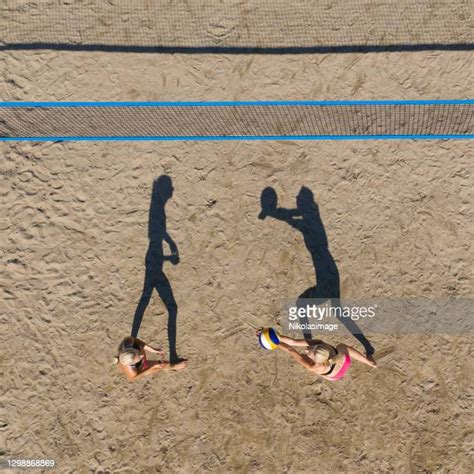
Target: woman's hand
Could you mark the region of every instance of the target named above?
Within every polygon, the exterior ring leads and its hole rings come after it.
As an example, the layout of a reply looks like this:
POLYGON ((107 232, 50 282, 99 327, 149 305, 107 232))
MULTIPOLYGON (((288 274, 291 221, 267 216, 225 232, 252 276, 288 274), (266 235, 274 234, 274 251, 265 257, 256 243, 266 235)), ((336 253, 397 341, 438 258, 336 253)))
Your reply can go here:
POLYGON ((169 260, 173 265, 177 265, 180 261, 179 254, 175 253, 171 255, 170 254, 169 260))

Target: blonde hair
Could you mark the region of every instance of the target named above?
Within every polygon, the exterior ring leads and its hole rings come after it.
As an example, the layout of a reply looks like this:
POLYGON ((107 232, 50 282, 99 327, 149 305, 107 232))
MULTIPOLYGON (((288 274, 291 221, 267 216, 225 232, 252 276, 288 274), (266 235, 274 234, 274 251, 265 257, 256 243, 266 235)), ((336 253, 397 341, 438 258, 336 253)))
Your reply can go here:
POLYGON ((135 362, 135 357, 141 353, 135 346, 129 344, 132 339, 130 338, 125 338, 120 345, 118 349, 118 355, 114 359, 115 363, 118 364, 120 363, 124 365, 133 365, 135 362))
POLYGON ((328 363, 332 365, 334 363, 334 359, 331 356, 331 351, 325 347, 319 344, 315 345, 315 346, 311 347, 309 353, 315 362, 319 364, 328 363))
POLYGON ((127 348, 122 352, 120 353, 118 358, 120 362, 124 365, 133 365, 135 361, 135 357, 136 357, 139 351, 137 349, 131 348, 127 348))

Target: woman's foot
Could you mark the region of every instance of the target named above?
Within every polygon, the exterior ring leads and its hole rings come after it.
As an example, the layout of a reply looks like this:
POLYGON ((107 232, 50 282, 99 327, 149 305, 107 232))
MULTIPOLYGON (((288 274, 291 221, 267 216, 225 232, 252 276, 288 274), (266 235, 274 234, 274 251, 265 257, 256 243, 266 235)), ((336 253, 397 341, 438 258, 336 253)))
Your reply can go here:
POLYGON ((367 354, 368 365, 372 367, 373 368, 377 368, 377 364, 375 360, 372 356, 367 354))
POLYGON ((188 366, 188 362, 186 361, 181 361, 181 362, 173 364, 170 365, 170 369, 176 371, 182 370, 186 368, 188 366))

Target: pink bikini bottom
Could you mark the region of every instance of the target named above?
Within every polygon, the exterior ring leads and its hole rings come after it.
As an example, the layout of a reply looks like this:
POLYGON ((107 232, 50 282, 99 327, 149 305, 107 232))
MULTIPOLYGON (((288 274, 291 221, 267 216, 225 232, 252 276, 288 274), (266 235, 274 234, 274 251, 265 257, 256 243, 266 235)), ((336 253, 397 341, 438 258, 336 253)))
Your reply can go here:
POLYGON ((341 368, 338 373, 332 376, 330 376, 326 377, 330 380, 335 381, 341 379, 345 374, 349 368, 351 364, 351 359, 349 355, 348 354, 344 354, 345 359, 341 368))

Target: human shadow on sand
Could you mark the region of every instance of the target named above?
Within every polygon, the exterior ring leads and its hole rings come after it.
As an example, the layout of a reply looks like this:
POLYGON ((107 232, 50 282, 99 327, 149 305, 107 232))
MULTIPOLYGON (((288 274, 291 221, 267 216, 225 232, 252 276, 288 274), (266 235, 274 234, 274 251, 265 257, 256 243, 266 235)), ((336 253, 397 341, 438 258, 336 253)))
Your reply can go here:
POLYGON ((135 312, 131 335, 137 338, 143 316, 152 296, 153 289, 155 289, 166 307, 168 314, 168 334, 170 361, 174 363, 180 360, 177 354, 176 347, 177 316, 178 308, 170 283, 163 270, 164 261, 168 261, 175 265, 179 264, 179 255, 177 246, 168 233, 166 227, 166 221, 165 206, 167 202, 173 195, 172 179, 166 175, 162 175, 153 182, 149 214, 148 232, 149 244, 145 260, 145 275, 143 291, 135 312), (172 255, 164 255, 163 242, 167 242, 172 255))
MULTIPOLYGON (((296 199, 296 208, 288 209, 277 207, 278 198, 274 189, 270 187, 265 188, 261 195, 261 202, 262 210, 258 217, 262 219, 269 217, 285 222, 303 234, 305 245, 311 256, 316 278, 316 285, 308 288, 298 296, 298 305, 302 299, 318 299, 320 303, 329 300, 331 305, 335 307, 341 306, 340 295, 340 279, 338 269, 329 249, 327 235, 321 219, 318 206, 310 189, 302 186, 296 199)), ((347 329, 364 347, 369 356, 375 352, 373 347, 357 325, 351 318, 341 317, 339 319, 347 329)), ((304 339, 312 339, 311 330, 303 330, 304 339)), ((300 320, 303 324, 308 323, 308 318, 300 320)))

